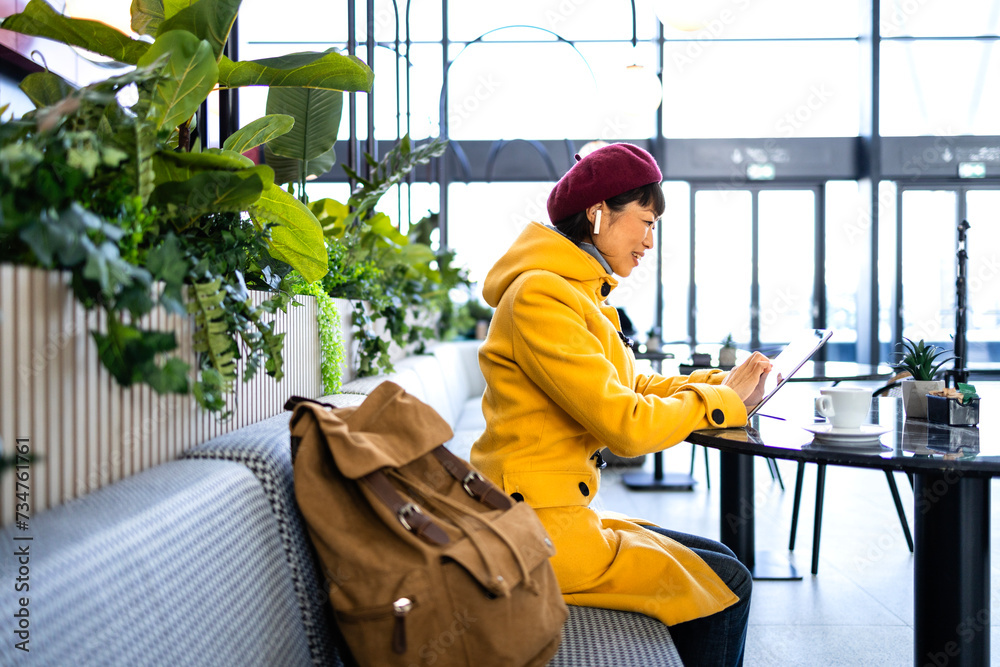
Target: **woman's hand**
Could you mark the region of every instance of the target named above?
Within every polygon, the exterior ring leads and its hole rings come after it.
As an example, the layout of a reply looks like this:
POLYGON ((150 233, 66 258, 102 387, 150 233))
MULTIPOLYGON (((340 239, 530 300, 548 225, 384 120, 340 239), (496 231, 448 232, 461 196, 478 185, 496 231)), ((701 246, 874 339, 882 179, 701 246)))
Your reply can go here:
POLYGON ((765 380, 772 368, 770 360, 760 352, 754 352, 750 358, 729 372, 722 384, 728 386, 733 389, 748 408, 755 406, 763 398, 765 380))

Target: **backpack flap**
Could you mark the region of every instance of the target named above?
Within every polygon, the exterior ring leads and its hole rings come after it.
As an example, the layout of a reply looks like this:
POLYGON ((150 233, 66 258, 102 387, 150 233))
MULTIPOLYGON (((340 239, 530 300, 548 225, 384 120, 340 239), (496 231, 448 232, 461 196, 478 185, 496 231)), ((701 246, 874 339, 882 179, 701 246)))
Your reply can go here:
POLYGON ((508 511, 494 511, 482 516, 483 521, 473 523, 474 529, 467 532, 467 539, 455 541, 444 548, 441 559, 454 561, 470 574, 490 596, 507 597, 513 589, 523 585, 532 592, 537 594, 538 583, 531 574, 555 553, 552 542, 534 511, 526 503, 515 503, 508 511))
POLYGON ((453 437, 452 428, 433 408, 407 393, 397 384, 385 380, 359 406, 333 409, 322 407, 319 403, 303 402, 296 405, 290 424, 293 436, 301 437, 309 424, 299 424, 302 411, 309 411, 314 414, 338 469, 348 479, 359 479, 382 468, 398 468, 422 456, 453 437))

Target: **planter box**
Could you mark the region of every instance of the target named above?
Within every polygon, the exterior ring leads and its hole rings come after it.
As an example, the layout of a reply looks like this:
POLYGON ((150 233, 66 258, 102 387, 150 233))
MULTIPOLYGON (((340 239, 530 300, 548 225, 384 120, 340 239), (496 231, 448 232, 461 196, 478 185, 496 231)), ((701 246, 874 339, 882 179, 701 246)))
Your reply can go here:
POLYGON ((932 422, 956 426, 971 426, 979 423, 979 398, 974 398, 967 404, 962 404, 958 399, 941 396, 930 395, 926 397, 928 404, 927 419, 932 422))
MULTIPOLYGON (((284 379, 278 383, 261 371, 250 383, 239 381, 227 404, 233 415, 225 421, 200 409, 191 395, 158 395, 145 385, 122 389, 100 364, 90 330, 104 327, 103 313, 85 311, 75 300, 68 286, 68 274, 0 264, 0 432, 5 452, 11 452, 16 438, 25 438, 37 459, 30 469, 30 509, 32 514, 89 492, 117 480, 177 457, 180 453, 211 438, 280 413, 289 394, 311 397, 320 396, 319 346, 314 299, 300 297, 301 305, 276 316, 278 332, 284 332, 284 379)), ((195 358, 191 345, 190 318, 155 311, 141 321, 144 325, 176 332, 180 356, 193 366, 195 358)), ((0 477, 0 526, 13 521, 15 494, 13 470, 0 477)), ((266 296, 258 291, 250 296, 259 304, 266 296)), ((344 325, 350 327, 349 312, 344 325)))
POLYGON ((927 418, 927 392, 936 391, 944 388, 944 380, 925 381, 906 378, 901 383, 903 405, 906 418, 927 418))

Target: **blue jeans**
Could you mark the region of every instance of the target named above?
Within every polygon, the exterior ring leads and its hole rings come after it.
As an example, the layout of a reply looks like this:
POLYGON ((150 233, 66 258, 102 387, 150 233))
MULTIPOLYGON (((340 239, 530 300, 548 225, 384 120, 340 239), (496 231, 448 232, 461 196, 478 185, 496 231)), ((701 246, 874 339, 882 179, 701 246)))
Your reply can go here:
POLYGON ((670 626, 671 635, 682 660, 687 667, 738 667, 742 665, 747 632, 752 584, 752 578, 749 571, 726 546, 713 540, 657 527, 646 527, 671 538, 689 548, 705 561, 740 600, 737 604, 709 616, 670 626))

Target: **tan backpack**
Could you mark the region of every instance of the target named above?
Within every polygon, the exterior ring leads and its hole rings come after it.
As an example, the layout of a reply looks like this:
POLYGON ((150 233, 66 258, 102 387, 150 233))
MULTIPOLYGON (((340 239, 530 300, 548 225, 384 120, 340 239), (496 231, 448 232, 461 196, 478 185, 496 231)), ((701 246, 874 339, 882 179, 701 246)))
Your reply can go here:
POLYGON ((441 444, 452 438, 451 428, 432 408, 411 396, 395 383, 383 382, 358 407, 340 408, 294 397, 285 406, 295 410, 290 420, 295 494, 323 568, 330 599, 341 633, 360 666, 545 665, 556 652, 568 613, 548 558, 554 553, 551 541, 530 505, 514 501, 441 444))

